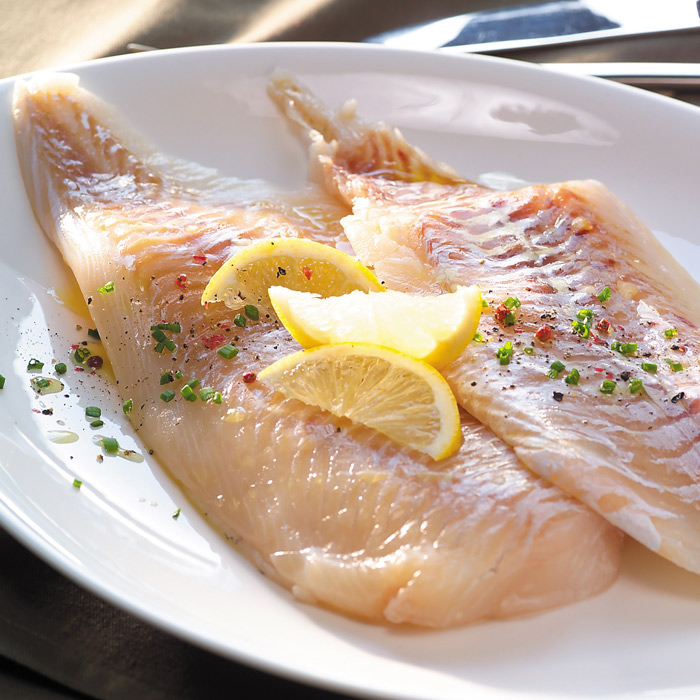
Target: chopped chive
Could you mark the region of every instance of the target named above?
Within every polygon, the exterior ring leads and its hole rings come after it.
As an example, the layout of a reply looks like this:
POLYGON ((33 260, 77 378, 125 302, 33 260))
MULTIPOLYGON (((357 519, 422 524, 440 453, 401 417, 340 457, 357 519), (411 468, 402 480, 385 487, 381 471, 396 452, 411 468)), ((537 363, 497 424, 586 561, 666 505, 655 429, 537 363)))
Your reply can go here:
POLYGON ((98 292, 102 294, 112 292, 114 289, 114 283, 115 282, 111 281, 104 284, 106 285, 101 286, 98 288, 98 292))
POLYGON ((621 343, 618 341, 613 341, 610 346, 612 350, 624 355, 629 355, 633 354, 637 351, 638 347, 638 343, 621 343))
POLYGON ((162 323, 151 326, 152 331, 158 330, 165 331, 165 330, 177 333, 181 333, 181 324, 177 322, 172 323, 162 323))
POLYGON ((217 391, 214 395, 212 401, 217 404, 222 404, 223 398, 222 394, 221 393, 217 391))
POLYGON ((122 407, 124 414, 129 414, 132 412, 133 406, 133 401, 130 397, 130 399, 125 400, 122 405, 122 407))
POLYGON ((484 308, 488 307, 488 302, 484 299, 482 298, 481 304, 482 308, 484 308))
POLYGON ((101 417, 101 408, 94 406, 88 406, 85 410, 86 417, 99 418, 101 417))
POLYGON ((161 375, 160 380, 160 385, 164 385, 170 383, 174 381, 173 375, 169 372, 166 372, 161 375))
POLYGON ((473 341, 479 343, 484 343, 488 341, 485 338, 480 332, 476 332, 473 338, 473 341))
POLYGON ((505 326, 510 326, 515 324, 516 318, 514 313, 510 312, 508 312, 505 316, 503 320, 503 322, 505 326))
POLYGON ((513 354, 513 347, 511 341, 507 341, 503 346, 496 351, 496 355, 501 365, 508 365, 513 354))
POLYGON ((80 489, 83 483, 81 480, 75 479, 74 479, 72 484, 75 488, 80 489))
POLYGON ((226 359, 231 359, 238 354, 238 348, 237 348, 231 344, 226 345, 221 347, 216 351, 219 355, 226 359))
POLYGON ((630 382, 629 389, 630 393, 634 394, 640 392, 643 388, 643 383, 641 379, 635 379, 630 382))
POLYGON ((43 369, 44 363, 34 358, 33 358, 28 361, 27 369, 28 371, 39 370, 43 369))
POLYGON ((197 378, 193 378, 185 384, 193 389, 195 389, 200 384, 199 380, 197 378))
POLYGON ((154 348, 155 351, 159 353, 161 353, 163 352, 165 348, 165 344, 163 342, 159 342, 154 348))
POLYGON ((100 427, 104 425, 104 422, 100 419, 96 419, 98 420, 91 421, 89 425, 94 428, 96 428, 100 427))
POLYGON ((259 320, 259 311, 257 307, 253 305, 245 305, 244 310, 245 314, 250 320, 257 321, 259 320))
POLYGON ((203 387, 199 392, 199 396, 201 400, 206 402, 213 398, 216 392, 212 387, 203 387))
POLYGON ((246 317, 242 314, 239 313, 234 317, 233 322, 235 326, 242 328, 246 326, 247 322, 246 317))
POLYGON ((520 301, 517 297, 508 297, 503 303, 507 309, 518 308, 522 305, 520 301))
POLYGON ((668 338, 672 338, 677 336, 678 334, 677 329, 675 328, 669 328, 664 331, 664 335, 668 338))
POLYGON ((45 378, 38 378, 33 382, 37 388, 43 389, 48 387, 51 385, 51 381, 45 378))
POLYGON ((565 382, 570 385, 578 385, 580 380, 580 374, 578 370, 574 368, 569 372, 565 378, 565 382))
POLYGON ((170 390, 164 390, 160 395, 160 399, 166 403, 172 401, 175 397, 175 392, 170 390))
POLYGON ((670 367, 674 372, 682 371, 683 369, 683 365, 679 362, 673 360, 669 358, 665 358, 665 361, 670 367))
POLYGON ((2 375, 0 375, 0 389, 3 389, 5 384, 6 378, 2 375))
POLYGON ((169 352, 173 352, 177 349, 177 345, 171 340, 167 337, 163 342, 163 343, 165 347, 169 352))
POLYGON ((530 346, 526 346, 522 349, 525 354, 532 355, 534 354, 534 348, 530 346))
POLYGON ((90 350, 85 347, 79 347, 74 351, 73 356, 75 362, 79 364, 83 364, 88 358, 91 354, 90 350))
POLYGON ((96 338, 94 339, 101 340, 100 335, 97 329, 88 329, 87 334, 91 337, 96 338))
POLYGON ((550 365, 550 369, 547 373, 547 376, 551 379, 556 379, 560 373, 566 369, 564 364, 559 361, 555 361, 550 365))
POLYGON ((599 389, 601 393, 611 395, 615 390, 617 385, 615 381, 610 380, 606 380, 601 383, 600 389, 599 389))
POLYGON ((172 515, 173 520, 174 519, 178 519, 179 516, 181 512, 181 509, 179 508, 178 507, 172 515))
POLYGON ((60 375, 66 373, 67 369, 67 367, 65 363, 57 363, 54 368, 56 373, 60 375))
POLYGON ((591 326, 591 321, 594 315, 593 311, 589 309, 579 309, 576 315, 578 319, 583 321, 588 322, 587 325, 591 326))
POLYGON ((159 342, 164 342, 167 337, 164 332, 164 331, 158 328, 156 328, 151 334, 154 339, 159 342))
POLYGON ((642 362, 641 365, 641 369, 647 372, 652 373, 656 373, 657 371, 657 364, 648 362, 642 362))
POLYGON ((584 338, 588 338, 590 335, 590 326, 583 322, 579 320, 575 320, 572 322, 572 326, 579 335, 584 338))
POLYGON ((609 300, 611 296, 611 290, 609 286, 606 286, 597 296, 600 302, 604 302, 609 300))
POLYGON ((119 445, 117 439, 109 437, 103 437, 102 440, 102 444, 105 451, 109 453, 115 453, 119 450, 119 445))
POLYGON ((188 384, 187 384, 181 388, 180 392, 184 399, 188 401, 196 401, 197 396, 192 387, 188 384))
POLYGON ((183 377, 183 375, 181 371, 180 370, 176 370, 175 374, 175 378, 180 379, 184 378, 183 377))

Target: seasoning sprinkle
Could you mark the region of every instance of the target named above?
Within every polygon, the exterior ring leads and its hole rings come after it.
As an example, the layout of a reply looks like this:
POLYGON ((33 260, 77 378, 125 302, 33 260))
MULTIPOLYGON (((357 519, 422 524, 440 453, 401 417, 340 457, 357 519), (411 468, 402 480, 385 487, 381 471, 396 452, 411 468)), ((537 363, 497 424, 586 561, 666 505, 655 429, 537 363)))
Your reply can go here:
POLYGON ((197 400, 197 396, 192 387, 188 384, 187 384, 181 388, 180 392, 184 399, 192 402, 197 400))
POLYGON ((633 394, 639 393, 643 388, 643 383, 641 379, 635 379, 630 382, 629 389, 630 393, 633 394))
POLYGON ((97 355, 91 355, 87 361, 88 366, 92 369, 100 369, 103 365, 103 360, 101 356, 97 355))
POLYGON ((244 383, 250 383, 254 382, 257 378, 257 376, 255 372, 249 371, 247 372, 246 372, 242 375, 242 379, 244 383))
POLYGON ((610 349, 624 355, 631 355, 637 352, 638 347, 638 343, 621 343, 618 341, 613 341, 610 345, 610 349))
POLYGON ((564 364, 559 361, 555 361, 550 365, 550 369, 547 373, 547 376, 551 379, 555 379, 559 376, 560 372, 564 371, 566 369, 564 364))
POLYGON ((580 380, 580 374, 578 370, 574 368, 569 372, 565 378, 565 382, 570 385, 578 385, 580 380))
POLYGON ((606 380, 602 382, 602 383, 599 389, 600 392, 604 394, 611 395, 615 390, 617 385, 615 381, 610 380, 606 380))
POLYGON ((226 345, 221 347, 217 350, 217 354, 226 359, 231 359, 238 354, 238 348, 237 348, 231 344, 226 345))
POLYGON ((257 307, 253 305, 245 305, 244 310, 245 314, 250 320, 257 321, 259 320, 259 311, 257 307))
POLYGON ((536 331, 535 336, 539 341, 547 341, 552 339, 553 333, 551 327, 547 325, 543 325, 536 331))
POLYGON ((685 394, 682 390, 681 392, 671 398, 671 402, 675 404, 677 403, 685 397, 685 394))
POLYGON ((173 323, 162 323, 151 326, 151 330, 169 331, 177 333, 181 333, 181 325, 178 321, 173 323))
POLYGON ((203 387, 199 392, 199 396, 202 401, 208 401, 213 399, 216 392, 213 387, 203 387))
POLYGON ((665 358, 665 362, 669 365, 672 371, 676 372, 683 371, 683 367, 682 363, 673 360, 669 358, 665 358))
POLYGON ((512 356, 514 351, 511 341, 507 341, 503 346, 496 351, 496 355, 501 365, 508 365, 512 356))
POLYGON ((554 391, 553 393, 553 397, 555 401, 561 402, 563 399, 563 394, 562 392, 554 391))
POLYGON ((90 350, 86 347, 79 347, 74 350, 73 357, 76 363, 83 364, 88 358, 91 354, 90 350))
POLYGON ((605 286, 604 288, 597 296, 600 302, 604 302, 609 300, 611 297, 611 290, 609 286, 605 286))
POLYGON ((590 326, 583 322, 579 320, 575 320, 572 322, 572 326, 577 333, 584 339, 590 337, 590 326))
POLYGON ((105 451, 109 453, 118 453, 119 445, 117 439, 110 437, 102 437, 102 445, 105 451))

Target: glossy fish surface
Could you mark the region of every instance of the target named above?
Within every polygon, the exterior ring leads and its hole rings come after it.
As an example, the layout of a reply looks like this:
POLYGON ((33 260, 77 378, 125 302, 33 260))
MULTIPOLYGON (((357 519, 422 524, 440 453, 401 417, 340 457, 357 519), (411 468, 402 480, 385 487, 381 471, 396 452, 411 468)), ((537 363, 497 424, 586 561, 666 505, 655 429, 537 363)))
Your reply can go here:
POLYGON ((627 207, 599 182, 588 180, 528 186, 508 192, 495 191, 470 182, 418 152, 390 127, 365 123, 347 106, 335 115, 289 75, 275 75, 269 91, 288 117, 310 133, 313 171, 327 189, 354 207, 342 223, 358 257, 392 288, 438 292, 462 284, 478 284, 489 304, 482 317, 479 341, 444 371, 462 407, 494 431, 529 468, 576 497, 652 550, 693 572, 700 572, 700 447, 699 286, 627 207))
POLYGON ((456 455, 439 463, 396 446, 377 433, 276 395, 251 378, 271 362, 299 348, 288 333, 273 317, 239 328, 232 323, 235 312, 221 305, 202 306, 199 298, 212 273, 238 248, 262 238, 304 237, 333 245, 347 242, 339 222, 350 210, 314 188, 290 194, 258 181, 240 181, 161 155, 126 132, 113 112, 66 76, 53 76, 17 84, 13 106, 19 159, 34 213, 76 276, 113 367, 121 400, 133 400, 132 425, 197 507, 261 571, 303 601, 319 604, 365 620, 439 627, 534 612, 579 600, 603 590, 615 579, 622 535, 594 512, 525 469, 508 446, 463 411, 463 445, 456 455), (179 390, 192 379, 221 393, 221 403, 183 400, 179 390), (153 325, 180 324, 181 331, 164 331, 175 347, 158 352, 153 325), (240 350, 234 359, 224 359, 216 349, 231 342, 240 350), (161 398, 164 388, 175 392, 172 401, 161 398))

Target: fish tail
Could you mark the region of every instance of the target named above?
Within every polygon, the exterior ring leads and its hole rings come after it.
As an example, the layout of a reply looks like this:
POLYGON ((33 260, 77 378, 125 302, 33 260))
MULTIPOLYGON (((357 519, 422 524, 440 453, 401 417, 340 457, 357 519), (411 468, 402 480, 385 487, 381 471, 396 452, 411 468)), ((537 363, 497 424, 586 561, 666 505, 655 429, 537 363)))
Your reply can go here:
POLYGON ((362 120, 356 113, 354 100, 348 101, 335 114, 293 76, 286 72, 278 70, 273 73, 268 83, 268 93, 288 119, 304 129, 310 145, 312 176, 319 176, 328 183, 328 176, 338 179, 349 174, 375 175, 390 180, 411 181, 426 181, 444 184, 469 183, 448 166, 439 163, 405 140, 399 130, 382 123, 375 124, 362 120))

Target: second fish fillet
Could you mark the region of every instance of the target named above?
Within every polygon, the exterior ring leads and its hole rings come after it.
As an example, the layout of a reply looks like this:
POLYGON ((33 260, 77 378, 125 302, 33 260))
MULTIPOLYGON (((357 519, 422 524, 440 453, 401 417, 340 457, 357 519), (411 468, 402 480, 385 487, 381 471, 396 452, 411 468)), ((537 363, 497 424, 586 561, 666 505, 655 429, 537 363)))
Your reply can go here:
POLYGON ((443 371, 462 406, 508 443, 526 466, 591 507, 653 551, 694 572, 700 573, 700 344, 700 286, 659 244, 651 233, 626 206, 599 182, 580 181, 531 186, 509 192, 494 191, 471 183, 419 152, 389 126, 368 124, 347 109, 335 115, 290 75, 279 73, 271 80, 270 93, 288 117, 307 131, 312 143, 312 169, 326 188, 353 207, 353 214, 342 221, 357 255, 391 288, 429 292, 450 291, 457 285, 478 284, 491 307, 481 316, 481 340, 443 371))

